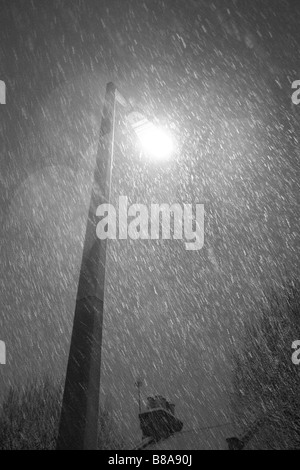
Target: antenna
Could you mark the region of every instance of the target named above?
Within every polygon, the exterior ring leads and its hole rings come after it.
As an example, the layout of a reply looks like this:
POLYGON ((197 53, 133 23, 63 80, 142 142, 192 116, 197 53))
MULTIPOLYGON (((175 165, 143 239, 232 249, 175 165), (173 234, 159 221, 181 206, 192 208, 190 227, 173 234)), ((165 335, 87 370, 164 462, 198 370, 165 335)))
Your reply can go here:
POLYGON ((141 402, 140 389, 143 384, 142 380, 138 378, 135 383, 135 385, 138 389, 138 397, 139 411, 139 415, 141 412, 141 402))

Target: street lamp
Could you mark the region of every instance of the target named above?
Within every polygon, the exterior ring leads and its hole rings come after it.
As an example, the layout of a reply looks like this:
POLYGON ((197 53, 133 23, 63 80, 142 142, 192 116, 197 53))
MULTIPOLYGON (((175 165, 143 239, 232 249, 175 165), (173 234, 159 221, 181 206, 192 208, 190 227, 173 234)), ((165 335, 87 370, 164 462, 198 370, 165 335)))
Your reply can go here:
POLYGON ((73 326, 62 405, 57 444, 57 450, 87 450, 97 449, 100 384, 101 355, 105 278, 106 250, 106 240, 99 239, 96 235, 96 228, 98 221, 96 214, 96 209, 100 204, 109 203, 114 145, 115 115, 117 102, 127 109, 127 117, 142 145, 143 149, 153 157, 164 158, 170 154, 173 148, 171 139, 152 123, 141 113, 133 109, 119 92, 114 84, 110 82, 106 85, 106 90, 95 167, 83 252, 77 295, 73 326))
POLYGON ((160 160, 161 159, 168 159, 174 151, 174 144, 173 140, 169 134, 164 130, 155 125, 147 119, 144 115, 137 111, 133 110, 127 115, 127 120, 129 121, 137 136, 143 150, 146 153, 152 158, 160 160))

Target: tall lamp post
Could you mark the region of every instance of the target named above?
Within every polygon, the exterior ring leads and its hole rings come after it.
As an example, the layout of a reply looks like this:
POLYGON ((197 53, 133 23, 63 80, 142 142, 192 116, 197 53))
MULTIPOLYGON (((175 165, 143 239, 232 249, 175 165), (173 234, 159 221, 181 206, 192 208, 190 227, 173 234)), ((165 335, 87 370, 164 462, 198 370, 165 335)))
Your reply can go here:
POLYGON ((116 96, 116 88, 113 83, 107 83, 94 174, 81 267, 78 286, 74 319, 64 391, 57 444, 57 449, 96 449, 99 408, 100 371, 104 297, 106 249, 106 240, 99 240, 96 235, 96 209, 99 204, 109 202, 112 161, 113 154, 116 96))
POLYGON ((128 118, 144 148, 151 153, 162 157, 171 150, 171 141, 139 112, 133 110, 119 92, 114 84, 107 83, 100 132, 89 211, 77 294, 75 311, 63 398, 57 443, 57 450, 88 450, 97 449, 100 385, 101 354, 105 280, 106 240, 99 239, 96 234, 96 227, 99 220, 96 216, 96 209, 100 204, 109 203, 113 154, 116 102, 129 109, 128 118))

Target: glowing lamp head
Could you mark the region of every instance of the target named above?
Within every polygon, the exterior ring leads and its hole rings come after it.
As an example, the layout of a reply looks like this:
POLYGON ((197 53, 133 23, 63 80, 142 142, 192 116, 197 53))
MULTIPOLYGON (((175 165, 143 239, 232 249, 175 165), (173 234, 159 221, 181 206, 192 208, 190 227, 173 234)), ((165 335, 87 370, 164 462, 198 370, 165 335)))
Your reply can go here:
POLYGON ((153 158, 158 159, 168 159, 171 155, 174 150, 174 144, 172 139, 170 135, 164 130, 158 127, 151 122, 140 113, 138 112, 132 112, 129 116, 129 120, 138 138, 144 152, 153 158))

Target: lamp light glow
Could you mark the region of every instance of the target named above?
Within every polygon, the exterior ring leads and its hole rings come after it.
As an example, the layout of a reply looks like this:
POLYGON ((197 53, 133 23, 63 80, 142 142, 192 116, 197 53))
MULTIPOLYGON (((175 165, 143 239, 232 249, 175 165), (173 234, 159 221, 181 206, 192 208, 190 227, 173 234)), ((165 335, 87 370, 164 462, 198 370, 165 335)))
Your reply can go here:
POLYGON ((137 136, 143 150, 147 154, 153 158, 158 159, 168 159, 171 155, 174 150, 174 143, 170 135, 163 129, 155 125, 146 118, 139 112, 132 112, 127 116, 137 136))

